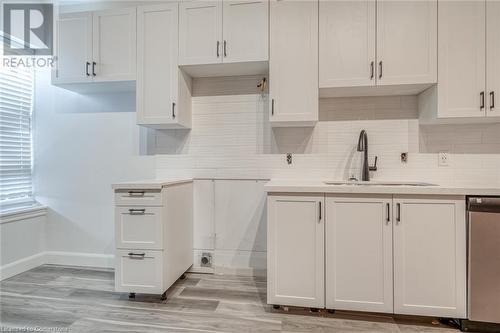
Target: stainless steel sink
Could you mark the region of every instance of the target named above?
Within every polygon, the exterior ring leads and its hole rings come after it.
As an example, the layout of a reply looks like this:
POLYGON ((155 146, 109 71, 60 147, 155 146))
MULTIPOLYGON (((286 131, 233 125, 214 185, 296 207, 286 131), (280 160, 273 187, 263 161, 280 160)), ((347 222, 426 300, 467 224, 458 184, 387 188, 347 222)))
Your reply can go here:
POLYGON ((436 184, 421 182, 398 182, 386 181, 388 182, 382 181, 325 181, 324 183, 328 185, 337 186, 439 186, 436 184))

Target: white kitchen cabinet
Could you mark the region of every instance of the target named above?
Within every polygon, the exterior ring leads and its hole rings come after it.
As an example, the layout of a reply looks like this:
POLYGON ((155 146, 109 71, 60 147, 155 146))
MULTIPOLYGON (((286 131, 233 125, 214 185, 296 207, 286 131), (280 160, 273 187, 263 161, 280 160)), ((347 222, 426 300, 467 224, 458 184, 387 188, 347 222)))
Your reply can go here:
POLYGON ((119 292, 140 293, 152 293, 163 294, 193 263, 193 185, 191 181, 167 185, 145 185, 141 188, 134 184, 115 187, 115 243, 116 247, 115 266, 115 290, 119 292))
POLYGON ((318 119, 318 2, 314 1, 270 0, 270 54, 269 69, 270 121, 273 126, 314 126, 318 119))
POLYGON ((320 1, 319 20, 319 84, 321 97, 359 96, 401 94, 417 94, 437 82, 437 0, 411 1, 362 0, 364 1, 320 1))
POLYGON ((268 202, 268 275, 267 302, 276 305, 288 305, 320 308, 324 308, 324 195, 268 195, 268 202))
POLYGON ((429 84, 437 82, 437 0, 413 1, 399 1, 377 0, 377 85, 429 84))
POLYGON ((222 47, 221 43, 222 35, 222 1, 187 1, 179 3, 179 65, 207 64, 222 63, 222 47))
POLYGON ((337 87, 370 86, 375 85, 376 39, 376 0, 367 0, 363 1, 319 1, 319 87, 337 87))
MULTIPOLYGON (((437 118, 485 117, 486 107, 484 102, 486 91, 486 66, 485 1, 439 1, 439 26, 439 50, 438 55, 439 81, 437 99, 437 118)), ((494 21, 498 21, 497 17, 494 21)))
POLYGON ((394 313, 403 314, 459 318, 466 318, 466 240, 465 201, 463 197, 422 197, 394 196, 394 225, 393 229, 394 247, 394 313))
POLYGON ((120 81, 135 80, 136 68, 136 8, 124 8, 93 12, 93 59, 95 66, 93 73, 95 81, 120 81))
POLYGON ((486 21, 487 25, 486 30, 486 57, 487 69, 486 73, 487 81, 487 116, 500 116, 500 1, 487 0, 486 5, 486 21))
POLYGON ((57 61, 55 62, 56 66, 52 79, 54 83, 67 83, 88 82, 93 79, 91 75, 92 57, 92 12, 75 13, 61 14, 57 20, 56 33, 56 53, 57 61))
MULTIPOLYGON (((268 0, 257 1, 237 0, 235 1, 193 1, 180 3, 179 42, 180 65, 201 65, 248 62, 262 62, 268 60, 268 0)), ((187 70, 196 76, 196 71, 191 68, 187 70)), ((201 71, 206 73, 206 68, 201 71)))
MULTIPOLYGON (((74 83, 130 82, 136 79, 136 7, 92 12, 61 14, 58 20, 56 39, 56 53, 57 57, 56 68, 53 78, 53 83, 75 88, 80 86, 74 83)), ((102 92, 103 85, 98 85, 96 89, 102 92)), ((129 88, 125 83, 123 86, 129 88)))
POLYGON ((256 61, 268 61, 268 44, 269 34, 268 11, 269 4, 267 0, 261 1, 248 0, 244 1, 223 1, 223 39, 222 43, 223 63, 230 63, 256 61))
POLYGON ((339 195, 326 196, 326 259, 326 308, 331 309, 393 313, 392 226, 392 195, 339 195))
POLYGON ((191 124, 191 80, 178 69, 178 3, 161 5, 141 6, 137 8, 137 78, 136 87, 137 121, 139 125, 157 128, 189 128, 191 124))

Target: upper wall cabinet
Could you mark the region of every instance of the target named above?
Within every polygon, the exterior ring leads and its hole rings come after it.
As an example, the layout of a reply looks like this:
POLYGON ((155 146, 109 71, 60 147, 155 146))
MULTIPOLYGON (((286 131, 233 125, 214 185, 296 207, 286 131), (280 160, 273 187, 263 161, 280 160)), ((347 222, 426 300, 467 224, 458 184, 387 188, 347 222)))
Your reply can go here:
POLYGON ((439 82, 438 86, 425 92, 419 100, 421 121, 430 123, 439 122, 445 123, 452 122, 484 122, 499 121, 494 116, 500 115, 495 99, 500 92, 500 4, 496 1, 481 1, 439 1, 439 48, 438 52, 439 82))
POLYGON ((180 65, 198 65, 263 61, 268 61, 268 0, 258 1, 193 1, 180 3, 179 33, 180 43, 180 65))
MULTIPOLYGON (((413 1, 403 1, 365 0, 363 1, 320 1, 319 19, 320 35, 319 60, 320 88, 329 88, 378 87, 378 89, 358 89, 350 92, 356 94, 384 94, 399 93, 398 86, 405 86, 404 93, 417 93, 437 82, 437 0, 413 1)), ((346 89, 338 91, 350 95, 346 89)))
POLYGON ((136 8, 126 8, 105 11, 61 14, 57 22, 56 53, 57 59, 56 66, 53 76, 53 83, 60 84, 90 82, 135 81, 136 67, 136 8))
POLYGON ((273 126, 313 126, 318 120, 318 1, 271 0, 270 5, 270 54, 269 69, 270 79, 269 83, 270 107, 270 121, 273 126))
POLYGON ((185 128, 191 126, 191 108, 190 79, 185 77, 178 67, 178 3, 161 5, 141 6, 137 8, 137 98, 136 96, 138 124, 155 128, 185 128))

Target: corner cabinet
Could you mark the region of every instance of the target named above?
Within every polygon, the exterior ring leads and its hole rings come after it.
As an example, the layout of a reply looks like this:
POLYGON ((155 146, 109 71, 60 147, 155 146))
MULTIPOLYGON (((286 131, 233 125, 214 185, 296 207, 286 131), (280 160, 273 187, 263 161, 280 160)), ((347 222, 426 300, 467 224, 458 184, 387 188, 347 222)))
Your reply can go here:
POLYGON ((133 81, 136 77, 136 8, 124 8, 103 11, 61 14, 57 20, 56 43, 56 52, 57 60, 55 69, 53 72, 52 83, 57 84, 133 81))
POLYGON ((392 246, 392 195, 368 196, 338 196, 327 196, 326 203, 326 252, 326 308, 331 309, 393 313, 392 246))
POLYGON ((349 194, 326 194, 326 212, 320 208, 324 198, 322 194, 270 194, 268 196, 268 303, 275 304, 345 310, 460 318, 466 318, 466 221, 465 198, 461 196, 349 194))
POLYGON ((269 69, 270 121, 272 126, 314 126, 318 119, 318 1, 270 0, 270 52, 269 69))
POLYGON ((324 308, 324 196, 310 195, 289 196, 285 195, 269 195, 268 200, 268 244, 267 251, 268 277, 267 302, 276 305, 292 305, 317 308, 324 308))
POLYGON ((174 4, 140 6, 137 10, 137 94, 136 99, 137 107, 137 124, 154 128, 191 128, 191 79, 182 72, 178 67, 178 3, 174 4))
POLYGON ((464 198, 442 197, 424 197, 394 196, 394 313, 402 314, 462 318, 466 318, 466 265, 467 261, 466 248, 466 223, 465 202, 464 198))
POLYGON ((180 65, 200 65, 230 63, 268 61, 268 0, 254 1, 219 1, 186 1, 180 3, 179 36, 179 49, 180 65))

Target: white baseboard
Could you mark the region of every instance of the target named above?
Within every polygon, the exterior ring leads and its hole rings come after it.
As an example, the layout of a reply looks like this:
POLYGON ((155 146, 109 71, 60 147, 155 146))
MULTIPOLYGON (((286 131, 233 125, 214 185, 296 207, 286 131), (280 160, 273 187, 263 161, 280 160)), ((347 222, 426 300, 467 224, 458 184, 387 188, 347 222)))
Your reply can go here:
POLYGON ((51 264, 88 267, 110 268, 114 268, 114 255, 110 254, 81 253, 77 252, 50 251, 45 251, 16 261, 2 266, 0 266, 0 281, 11 277, 29 270, 44 264, 51 264))
POLYGON ((45 263, 44 253, 42 252, 37 254, 36 254, 16 261, 2 266, 0 266, 0 281, 11 277, 34 268, 39 266, 45 263))
POLYGON ((114 268, 114 254, 108 254, 85 253, 75 252, 51 251, 45 251, 44 254, 46 264, 68 265, 75 266, 89 267, 110 268, 114 268))

